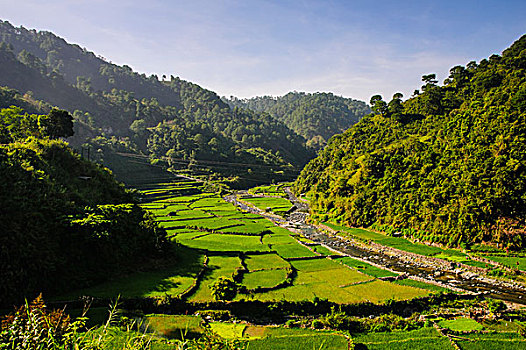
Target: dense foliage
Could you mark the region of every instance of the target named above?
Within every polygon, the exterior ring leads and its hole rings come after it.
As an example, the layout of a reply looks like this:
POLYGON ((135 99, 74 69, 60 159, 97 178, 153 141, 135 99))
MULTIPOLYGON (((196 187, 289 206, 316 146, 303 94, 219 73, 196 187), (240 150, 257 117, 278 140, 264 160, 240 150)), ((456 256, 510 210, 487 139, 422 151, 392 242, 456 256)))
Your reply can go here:
POLYGON ((266 114, 231 108, 212 92, 173 76, 160 80, 155 74, 149 77, 135 72, 128 66, 118 66, 76 45, 72 45, 51 33, 12 27, 11 23, 0 21, 0 84, 17 90, 24 103, 42 107, 48 107, 41 100, 71 111, 75 119, 75 136, 68 141, 78 149, 88 141, 94 149, 94 153, 111 167, 112 156, 103 156, 117 151, 124 142, 127 152, 144 155, 154 161, 166 161, 166 157, 176 159, 169 165, 185 169, 189 164, 228 175, 235 173, 246 178, 253 177, 245 167, 232 167, 230 163, 247 163, 262 164, 273 167, 273 175, 278 179, 284 178, 280 168, 301 167, 315 154, 306 147, 304 138, 296 134, 283 123, 266 114), (197 161, 211 159, 221 163, 214 164, 197 161))
POLYGON ((443 86, 438 85, 434 74, 424 76, 422 92, 417 90, 412 98, 402 103, 400 94, 396 94, 388 104, 378 94, 371 99, 372 108, 375 112, 341 135, 333 137, 321 154, 307 165, 294 186, 298 193, 309 192, 314 217, 321 220, 332 220, 354 226, 372 226, 388 232, 401 231, 415 238, 452 245, 477 241, 492 241, 511 248, 525 248, 526 241, 526 36, 523 36, 501 55, 494 55, 477 63, 471 62, 465 67, 459 66, 453 67, 443 86))
POLYGON ((165 242, 165 232, 158 227, 151 215, 133 203, 132 195, 115 181, 107 170, 80 158, 63 141, 51 139, 48 130, 50 117, 56 110, 47 115, 37 115, 23 114, 18 107, 0 110, 0 133, 2 140, 0 147, 0 200, 2 206, 0 213, 1 230, 0 235, 0 305, 5 305, 41 291, 49 292, 74 288, 106 278, 119 268, 136 264, 142 259, 155 255, 165 242))
POLYGON ((307 140, 307 145, 317 149, 322 148, 330 137, 344 131, 357 122, 371 110, 364 102, 333 95, 332 93, 315 93, 291 92, 281 97, 264 96, 247 99, 240 99, 233 97, 224 100, 232 106, 249 109, 260 112, 266 112, 282 122, 307 140))

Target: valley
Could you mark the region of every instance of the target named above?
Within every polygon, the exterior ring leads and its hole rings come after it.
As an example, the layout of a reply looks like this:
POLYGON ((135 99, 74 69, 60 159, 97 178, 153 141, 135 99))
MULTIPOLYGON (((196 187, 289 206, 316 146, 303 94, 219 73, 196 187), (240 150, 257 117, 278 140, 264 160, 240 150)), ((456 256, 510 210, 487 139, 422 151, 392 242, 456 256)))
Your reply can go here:
MULTIPOLYGON (((494 328, 494 321, 474 321, 466 315, 464 310, 474 308, 489 297, 513 303, 508 313, 520 307, 525 289, 524 282, 507 282, 479 276, 459 265, 453 268, 447 260, 426 260, 426 256, 400 250, 395 254, 386 246, 370 246, 326 226, 307 224, 306 204, 291 194, 288 183, 258 187, 221 196, 200 180, 190 177, 179 177, 172 182, 153 184, 142 190, 141 206, 153 212, 175 247, 176 261, 185 261, 161 268, 152 268, 110 282, 57 297, 50 305, 78 305, 77 297, 90 298, 94 311, 118 297, 124 313, 136 319, 141 318, 146 326, 143 330, 153 335, 153 348, 170 349, 182 339, 200 339, 207 330, 242 347, 296 349, 314 346, 324 349, 346 349, 350 346, 373 348, 396 348, 409 344, 419 349, 434 344, 440 349, 467 348, 484 343, 487 349, 499 348, 503 343, 520 348, 524 340, 513 333, 491 332, 474 339, 456 335, 457 328, 469 333, 494 328), (379 322, 388 315, 403 315, 413 320, 417 317, 432 320, 402 330, 369 333, 357 328, 348 334, 329 322, 332 317, 355 317, 355 323, 368 315, 379 322), (217 297, 214 285, 221 278, 231 280, 237 284, 228 298, 217 297), (138 307, 148 314, 138 317, 138 307)), ((375 235, 372 231, 362 230, 361 234, 375 235)), ((423 252, 426 246, 414 243, 423 252)), ((483 312, 479 317, 488 318, 483 312)))
MULTIPOLYGON (((410 97, 394 89, 386 100, 377 92, 366 102, 331 92, 285 90, 287 69, 275 63, 269 78, 283 93, 279 96, 226 97, 174 74, 146 75, 124 64, 117 64, 51 32, 14 26, 5 19, 0 24, 0 350, 78 350, 423 349, 526 349, 526 35, 521 36, 500 54, 452 67, 442 84, 435 73, 425 73, 410 97)), ((382 76, 371 80, 340 75, 346 70, 328 71, 346 63, 321 64, 328 70, 311 75, 312 66, 305 68, 290 81, 318 84, 330 78, 329 86, 352 87, 362 94, 373 85, 378 92, 396 88, 388 81, 405 68, 378 55, 376 42, 373 51, 356 52, 365 63, 383 66, 382 76)), ((266 55, 229 58, 239 71, 272 61, 274 46, 257 45, 266 55)), ((278 51, 296 52, 295 60, 316 58, 316 50, 298 50, 287 44, 278 51)), ((178 55, 215 43, 207 39, 188 42, 178 55)), ((251 81, 248 77, 227 77, 218 86, 251 81)), ((210 77, 220 76, 226 66, 214 62, 210 77)), ((253 45, 248 36, 229 49, 253 45)), ((207 53, 201 56, 220 61, 221 56, 207 53)), ((148 63, 162 58, 148 54, 148 63)), ((185 36, 172 33, 171 41, 185 36)))

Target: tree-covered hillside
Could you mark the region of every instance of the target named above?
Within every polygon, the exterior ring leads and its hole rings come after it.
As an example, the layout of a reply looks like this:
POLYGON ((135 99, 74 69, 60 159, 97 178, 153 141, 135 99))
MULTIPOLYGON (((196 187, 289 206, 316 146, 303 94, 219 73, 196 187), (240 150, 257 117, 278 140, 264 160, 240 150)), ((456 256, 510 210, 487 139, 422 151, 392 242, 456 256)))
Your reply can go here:
POLYGON ((452 245, 482 241, 495 242, 511 248, 526 248, 526 36, 523 36, 502 54, 453 68, 442 86, 438 85, 434 74, 424 76, 421 91, 416 90, 413 97, 402 103, 400 94, 396 94, 389 103, 377 95, 370 100, 375 114, 369 115, 343 134, 333 138, 320 155, 306 166, 295 185, 296 193, 309 192, 314 218, 321 220, 332 220, 355 226, 372 226, 388 232, 401 231, 415 238, 452 245))
POLYGON ((0 236, 0 308, 15 302, 22 302, 24 298, 34 297, 40 292, 49 293, 71 289, 103 280, 124 269, 135 268, 141 263, 157 255, 164 246, 166 232, 159 228, 152 216, 136 204, 132 195, 120 184, 115 181, 108 170, 81 158, 59 138, 70 135, 73 127, 71 115, 64 111, 52 110, 48 115, 26 114, 19 107, 0 109, 0 216, 1 229, 0 236))
POLYGON ((265 96, 246 99, 240 99, 233 97, 224 100, 232 106, 249 109, 260 112, 266 112, 282 122, 307 140, 307 145, 317 149, 321 149, 332 135, 341 133, 357 122, 365 115, 371 112, 369 107, 362 101, 336 96, 331 93, 315 93, 292 92, 280 97, 265 96))
MULTIPOLYGON (((270 178, 283 178, 283 171, 303 166, 313 156, 313 152, 306 147, 305 140, 282 123, 266 114, 231 108, 212 92, 173 76, 160 79, 154 75, 149 77, 132 71, 130 67, 115 65, 76 45, 69 44, 52 33, 13 27, 9 22, 0 22, 0 85, 15 89, 27 100, 43 101, 70 111, 76 119, 76 136, 69 140, 76 148, 89 141, 94 147, 94 153, 101 159, 114 159, 105 154, 124 149, 129 153, 139 153, 151 159, 184 168, 191 164, 229 175, 233 174, 247 178, 257 177, 249 167, 231 166, 245 162, 265 166, 273 171, 270 178), (210 159, 220 162, 216 166, 203 162, 210 159)), ((270 174, 264 174, 266 180, 270 174)))

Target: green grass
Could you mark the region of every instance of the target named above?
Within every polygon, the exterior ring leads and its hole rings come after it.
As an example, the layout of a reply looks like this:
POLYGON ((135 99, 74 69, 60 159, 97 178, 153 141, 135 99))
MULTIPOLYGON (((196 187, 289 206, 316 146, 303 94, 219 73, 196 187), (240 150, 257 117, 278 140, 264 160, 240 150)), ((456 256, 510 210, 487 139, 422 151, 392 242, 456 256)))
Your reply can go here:
POLYGON ((149 210, 157 216, 165 216, 172 212, 175 212, 181 210, 187 210, 189 209, 187 205, 183 204, 158 204, 155 203, 151 204, 141 204, 142 207, 149 210))
POLYGON ((170 339, 189 339, 196 338, 202 335, 204 329, 202 325, 203 321, 200 316, 173 315, 155 314, 145 315, 147 330, 159 336, 170 339))
MULTIPOLYGON (((285 244, 291 244, 298 245, 298 243, 292 236, 272 233, 272 234, 265 235, 263 238, 263 243, 268 245, 269 244, 273 246, 275 246, 285 244)), ((315 254, 311 255, 312 254, 306 253, 309 254, 308 256, 314 256, 315 254)), ((277 247, 273 247, 274 250, 277 247)))
POLYGON ((285 228, 277 226, 275 226, 271 228, 271 230, 274 234, 284 236, 290 236, 291 232, 285 228))
POLYGON ((242 252, 253 251, 270 251, 267 245, 261 244, 260 240, 258 236, 239 235, 227 234, 209 234, 192 239, 181 241, 181 243, 190 248, 202 249, 210 251, 238 251, 242 252))
POLYGON ((518 334, 509 332, 511 333, 500 333, 468 334, 462 335, 462 338, 466 338, 470 340, 455 340, 462 350, 500 350, 504 349, 509 350, 524 350, 526 347, 526 339, 518 334))
POLYGON ((213 332, 217 334, 221 337, 227 339, 235 339, 243 337, 243 333, 246 327, 246 324, 239 324, 223 322, 210 322, 209 325, 213 332))
POLYGON ((407 278, 402 280, 397 281, 393 282, 399 285, 409 286, 423 289, 435 292, 447 292, 451 291, 447 288, 446 288, 432 284, 407 278))
POLYGON ((202 236, 203 235, 207 233, 196 230, 192 230, 184 229, 188 231, 186 232, 179 233, 172 239, 175 241, 179 243, 188 247, 188 246, 192 244, 187 243, 190 242, 196 237, 202 236))
POLYGON ((340 253, 333 251, 329 249, 324 246, 320 245, 314 245, 316 246, 311 246, 311 249, 315 252, 319 253, 319 254, 327 256, 334 255, 340 255, 340 253))
POLYGON ((167 228, 166 230, 168 235, 171 236, 175 236, 189 233, 202 232, 197 230, 185 228, 184 227, 182 228, 167 228))
POLYGON ((324 298, 334 302, 343 303, 351 303, 369 300, 373 302, 378 302, 390 299, 400 300, 427 295, 427 291, 407 286, 401 286, 387 282, 375 280, 357 271, 344 267, 337 263, 326 259, 295 260, 290 263, 298 270, 294 285, 269 292, 256 294, 255 299, 266 301, 286 299, 296 301, 311 300, 315 297, 324 298))
POLYGON ((174 215, 168 216, 160 216, 159 219, 165 219, 178 220, 191 219, 206 218, 210 218, 213 216, 212 215, 201 210, 197 209, 189 209, 185 210, 180 210, 176 211, 174 215))
POLYGON ((189 300, 200 302, 213 300, 210 287, 209 287, 219 276, 231 277, 236 268, 242 267, 240 259, 236 257, 220 256, 209 256, 208 268, 198 288, 194 294, 190 296, 189 300))
POLYGON ((422 289, 416 288, 409 286, 405 286, 379 280, 377 280, 370 282, 356 285, 345 288, 347 292, 352 294, 357 299, 361 301, 367 300, 374 303, 381 302, 391 299, 396 300, 404 300, 429 295, 429 292, 422 289))
POLYGON ((484 256, 484 258, 494 261, 509 267, 515 269, 518 267, 519 270, 526 271, 526 257, 517 257, 497 256, 484 256), (516 265, 518 261, 519 265, 516 265))
POLYGON ((350 228, 332 223, 328 222, 324 222, 323 224, 335 230, 337 230, 354 237, 364 240, 370 240, 376 243, 401 250, 413 253, 427 256, 431 256, 442 253, 449 258, 453 259, 453 256, 466 255, 457 251, 441 249, 441 248, 429 246, 424 244, 414 243, 411 242, 405 238, 388 236, 380 233, 358 228, 350 228))
POLYGON ((173 220, 172 224, 177 225, 181 225, 191 227, 197 227, 210 230, 215 230, 232 226, 236 225, 241 226, 242 224, 234 220, 231 220, 227 218, 219 217, 211 217, 209 218, 196 219, 194 220, 190 219, 174 221, 173 220))
POLYGON ((115 298, 119 295, 123 297, 156 297, 166 295, 177 296, 191 286, 194 282, 198 273, 203 268, 204 257, 194 251, 187 249, 181 248, 176 251, 179 261, 167 267, 156 270, 132 273, 91 287, 73 291, 64 295, 58 296, 53 299, 60 300, 66 300, 75 299, 79 296, 90 296, 102 298, 115 298))
POLYGON ((342 258, 337 258, 336 260, 363 273, 377 278, 384 277, 393 277, 398 275, 398 274, 388 271, 358 260, 354 259, 350 257, 344 257, 342 258))
POLYGON ((252 272, 247 273, 243 275, 243 279, 242 284, 248 288, 253 289, 257 287, 273 287, 281 283, 285 280, 287 275, 287 271, 283 269, 277 269, 273 270, 264 270, 252 272))
MULTIPOLYGON (((293 243, 272 245, 272 249, 276 251, 281 257, 286 258, 308 257, 317 256, 312 251, 296 242, 293 243)), ((266 244, 265 240, 264 241, 266 244)))
POLYGON ((346 269, 336 262, 325 258, 321 258, 319 259, 299 260, 291 262, 294 267, 298 270, 305 272, 310 272, 323 271, 333 269, 346 269))
POLYGON ((292 203, 288 200, 283 198, 263 197, 253 197, 251 198, 244 198, 243 200, 255 206, 259 209, 265 211, 269 208, 271 212, 278 214, 288 210, 292 207, 292 203))
POLYGON ((247 267, 250 271, 265 269, 271 269, 286 268, 291 267, 289 263, 276 254, 263 254, 259 255, 250 255, 246 257, 244 261, 247 267))
POLYGON ((192 203, 189 207, 196 208, 203 208, 207 209, 211 208, 214 210, 235 210, 236 207, 232 204, 223 200, 220 196, 214 195, 215 196, 205 197, 200 199, 192 203))
POLYGON ((430 349, 437 350, 452 350, 454 349, 447 338, 442 336, 433 328, 429 327, 411 331, 378 332, 356 335, 353 339, 357 349, 369 349, 374 350, 378 349, 409 350, 426 350, 430 349))
POLYGON ((325 283, 342 288, 346 286, 360 282, 371 281, 372 279, 371 277, 354 270, 343 267, 337 268, 325 270, 310 272, 306 272, 305 275, 313 280, 313 281, 325 283))
POLYGON ((291 329, 266 327, 264 334, 264 338, 250 340, 248 348, 252 350, 256 349, 297 350, 312 349, 316 350, 321 349, 348 350, 348 341, 344 336, 330 332, 325 332, 306 329, 291 329))
POLYGON ((238 224, 239 226, 232 227, 219 230, 222 232, 229 233, 244 233, 258 235, 264 232, 269 231, 267 225, 260 223, 248 222, 240 220, 231 220, 231 225, 238 224))
MULTIPOLYGON (((237 210, 231 205, 215 194, 199 194, 166 199, 150 204, 158 212, 165 211, 159 219, 168 220, 161 223, 164 227, 184 226, 168 230, 173 235, 173 239, 188 248, 202 249, 219 253, 224 252, 245 252, 256 251, 269 253, 260 255, 253 254, 245 258, 245 262, 250 272, 245 274, 242 283, 251 289, 258 286, 267 287, 275 286, 286 278, 286 269, 292 265, 299 271, 293 285, 273 291, 255 294, 254 298, 260 300, 311 300, 315 297, 323 298, 340 303, 351 303, 363 301, 381 302, 390 299, 401 300, 426 295, 428 291, 418 288, 375 280, 374 278, 393 275, 392 273, 346 257, 333 261, 325 258, 287 262, 284 258, 317 257, 315 253, 295 240, 287 229, 276 226, 270 221, 259 216, 237 210), (170 211, 170 206, 183 206, 188 209, 181 210, 174 216, 166 216, 170 211), (184 225, 217 230, 216 233, 206 232, 190 229, 184 225), (267 230, 271 232, 263 235, 261 241, 258 235, 267 230), (343 266, 339 261, 349 266, 343 266)), ((238 257, 212 256, 209 264, 210 268, 194 294, 189 297, 190 301, 212 301, 209 285, 220 276, 230 277, 236 268, 241 266, 238 257)), ((347 229, 364 239, 395 240, 407 245, 407 241, 360 229, 347 229)), ((251 198, 262 208, 282 205, 288 209, 292 204, 282 198, 251 198)), ((335 254, 325 247, 317 244, 316 249, 321 255, 335 254)), ((245 299, 246 295, 237 295, 236 300, 245 299)))
POLYGON ((491 330, 499 332, 517 332, 521 329, 520 328, 519 324, 515 321, 508 321, 504 320, 494 321, 487 320, 482 323, 483 327, 488 330, 491 330))
POLYGON ((281 184, 279 185, 260 186, 249 189, 248 192, 251 194, 262 194, 272 196, 280 196, 285 197, 288 195, 284 192, 283 187, 292 185, 290 184, 281 184))
POLYGON ((482 330, 484 327, 479 323, 474 320, 469 318, 462 317, 452 320, 445 320, 438 322, 439 326, 455 331, 473 331, 482 330))
POLYGON ((487 268, 488 266, 489 265, 483 262, 472 260, 467 260, 462 262, 463 264, 471 266, 483 268, 487 268))

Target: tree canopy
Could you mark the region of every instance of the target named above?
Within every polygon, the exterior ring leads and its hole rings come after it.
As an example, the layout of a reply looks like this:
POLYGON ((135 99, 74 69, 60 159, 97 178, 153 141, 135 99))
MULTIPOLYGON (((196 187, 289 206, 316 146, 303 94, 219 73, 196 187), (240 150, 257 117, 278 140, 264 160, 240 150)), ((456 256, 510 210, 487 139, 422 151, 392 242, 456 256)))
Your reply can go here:
POLYGON ((477 63, 471 62, 465 66, 454 66, 443 85, 438 85, 434 74, 424 75, 421 92, 404 102, 398 94, 386 105, 378 106, 381 96, 372 96, 373 112, 341 135, 333 137, 325 149, 305 167, 295 184, 295 192, 310 194, 313 217, 318 220, 332 220, 359 227, 371 227, 388 232, 400 231, 413 238, 455 246, 463 242, 494 242, 510 248, 525 248, 526 242, 526 36, 523 36, 501 55, 494 55, 477 63))
MULTIPOLYGON (((0 109, 0 133, 2 140, 0 148, 0 201, 2 208, 0 215, 2 226, 0 233, 0 308, 42 292, 51 293, 59 290, 64 291, 106 279, 120 269, 136 265, 140 261, 156 255, 164 246, 166 232, 158 227, 153 217, 137 205, 132 195, 120 184, 115 181, 109 171, 80 157, 64 141, 52 139, 40 131, 38 121, 48 120, 49 115, 24 114, 19 107, 0 109)), ((58 120, 69 115, 57 110, 58 120)), ((51 136, 65 135, 63 129, 51 136)))
MULTIPOLYGON (((34 106, 40 112, 43 107, 47 113, 52 105, 71 112, 74 119, 74 136, 67 139, 70 144, 79 149, 83 145, 90 144, 99 160, 116 170, 117 175, 129 173, 127 168, 122 169, 113 162, 115 153, 124 146, 128 152, 144 156, 157 164, 181 168, 188 167, 192 153, 201 171, 216 172, 226 175, 236 175, 238 179, 250 177, 245 167, 224 166, 224 162, 231 164, 250 163, 272 167, 274 179, 289 179, 295 175, 284 176, 282 167, 299 169, 316 154, 306 146, 306 140, 297 134, 282 122, 265 113, 258 113, 240 108, 231 108, 213 92, 173 76, 160 80, 155 75, 149 76, 137 73, 127 66, 118 66, 76 45, 70 44, 52 33, 16 28, 8 22, 0 21, 0 84, 16 90, 26 105, 34 106), (177 154, 178 163, 169 164, 165 159, 177 154), (204 163, 215 158, 223 164, 204 163)), ((51 138, 64 137, 70 133, 67 124, 53 122, 46 126, 51 138)), ((9 103, 0 106, 9 107, 9 103)))
POLYGON ((331 93, 313 93, 291 92, 280 97, 265 96, 248 99, 238 99, 233 96, 229 99, 223 98, 231 107, 239 107, 268 113, 285 124, 291 129, 306 139, 309 146, 317 150, 322 148, 333 135, 343 132, 370 111, 369 107, 362 101, 337 96, 331 93))

